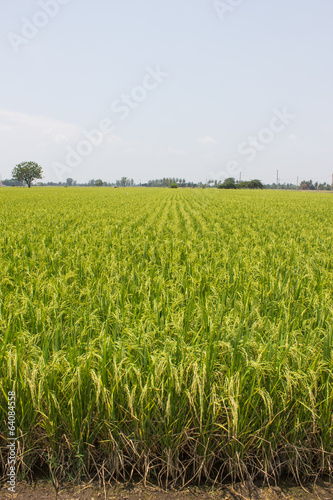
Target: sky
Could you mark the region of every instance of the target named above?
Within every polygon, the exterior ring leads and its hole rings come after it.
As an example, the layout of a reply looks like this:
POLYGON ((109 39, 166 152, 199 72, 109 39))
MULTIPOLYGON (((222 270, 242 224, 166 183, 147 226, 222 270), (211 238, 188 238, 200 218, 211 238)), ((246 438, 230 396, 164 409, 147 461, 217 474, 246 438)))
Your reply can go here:
POLYGON ((110 183, 126 175, 137 183, 157 178, 176 177, 194 181, 222 180, 228 177, 261 180, 265 183, 280 182, 297 182, 297 178, 330 183, 333 171, 333 0, 16 0, 12 2, 0 0, 2 7, 0 57, 1 69, 0 90, 0 173, 2 179, 11 178, 12 168, 24 161, 35 161, 43 167, 44 181, 64 181, 69 177, 81 182, 99 178, 110 183))

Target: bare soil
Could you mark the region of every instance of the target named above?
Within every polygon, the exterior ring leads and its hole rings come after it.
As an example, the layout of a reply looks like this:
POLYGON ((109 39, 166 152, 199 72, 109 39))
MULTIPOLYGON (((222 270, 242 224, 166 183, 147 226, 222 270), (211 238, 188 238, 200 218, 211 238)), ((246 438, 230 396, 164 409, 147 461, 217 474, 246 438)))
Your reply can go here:
POLYGON ((107 487, 105 491, 95 485, 89 484, 74 487, 70 485, 62 487, 57 493, 52 483, 43 480, 34 485, 30 485, 25 482, 17 483, 14 493, 10 493, 4 485, 0 490, 0 500, 112 500, 227 500, 333 500, 333 484, 326 481, 320 481, 314 486, 297 487, 287 483, 283 483, 278 487, 274 486, 261 488, 245 485, 226 486, 222 488, 211 488, 193 487, 182 490, 173 490, 165 491, 153 486, 123 485, 107 487))

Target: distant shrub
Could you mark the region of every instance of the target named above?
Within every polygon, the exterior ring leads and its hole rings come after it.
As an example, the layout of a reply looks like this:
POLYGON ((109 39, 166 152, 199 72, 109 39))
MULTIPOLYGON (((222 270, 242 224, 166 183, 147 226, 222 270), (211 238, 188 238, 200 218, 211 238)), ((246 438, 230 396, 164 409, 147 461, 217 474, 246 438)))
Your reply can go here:
POLYGON ((236 186, 237 189, 263 189, 264 187, 260 180, 256 179, 252 179, 254 180, 246 181, 240 181, 236 186))
POLYGON ((223 183, 219 185, 218 186, 219 189, 235 189, 236 187, 235 179, 233 178, 226 178, 223 183))

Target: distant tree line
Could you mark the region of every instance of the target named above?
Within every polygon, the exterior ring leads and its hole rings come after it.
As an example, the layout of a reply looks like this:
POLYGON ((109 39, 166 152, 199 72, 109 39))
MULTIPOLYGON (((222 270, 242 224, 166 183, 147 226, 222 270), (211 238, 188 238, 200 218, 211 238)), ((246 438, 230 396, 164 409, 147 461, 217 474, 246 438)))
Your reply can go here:
POLYGON ((297 189, 297 185, 292 183, 287 183, 279 184, 274 183, 270 184, 265 184, 264 187, 266 189, 274 189, 291 190, 295 190, 297 189))
POLYGON ((277 189, 294 190, 298 189, 299 190, 312 190, 327 191, 331 191, 332 189, 331 185, 325 182, 323 183, 315 182, 314 184, 312 180, 307 181, 303 180, 298 187, 296 184, 291 183, 275 184, 277 183, 268 184, 264 185, 265 189, 277 189))
POLYGON ((262 189, 265 187, 264 186, 260 180, 256 179, 255 179, 248 181, 237 181, 233 178, 232 177, 225 179, 223 183, 216 185, 220 189, 262 189))
POLYGON ((324 183, 320 183, 316 182, 314 184, 312 180, 308 181, 303 180, 300 185, 300 188, 303 190, 316 190, 327 191, 332 189, 330 185, 325 182, 324 183))
POLYGON ((142 186, 149 187, 171 187, 171 185, 177 185, 177 187, 196 187, 199 185, 192 182, 188 182, 184 179, 180 178, 164 178, 162 179, 158 179, 150 180, 146 183, 142 184, 142 186))
POLYGON ((6 179, 1 181, 2 185, 7 186, 24 186, 24 184, 26 183, 22 182, 12 179, 6 179))
MULTIPOLYGON (((333 186, 325 182, 321 183, 317 182, 302 180, 299 186, 292 183, 275 184, 277 183, 267 184, 263 184, 259 179, 254 179, 247 181, 239 181, 231 177, 226 179, 222 182, 217 180, 208 180, 204 183, 187 181, 183 178, 170 178, 154 179, 142 184, 136 184, 133 179, 124 176, 112 184, 101 179, 92 179, 85 183, 80 183, 72 178, 68 178, 63 182, 37 182, 37 186, 66 186, 64 187, 79 186, 110 187, 129 187, 133 186, 178 188, 176 187, 191 188, 208 188, 231 189, 261 189, 308 190, 331 191, 333 186)), ((3 186, 22 186, 27 185, 30 187, 32 181, 42 177, 41 167, 33 162, 25 162, 16 166, 13 171, 13 179, 6 179, 1 182, 3 186)))

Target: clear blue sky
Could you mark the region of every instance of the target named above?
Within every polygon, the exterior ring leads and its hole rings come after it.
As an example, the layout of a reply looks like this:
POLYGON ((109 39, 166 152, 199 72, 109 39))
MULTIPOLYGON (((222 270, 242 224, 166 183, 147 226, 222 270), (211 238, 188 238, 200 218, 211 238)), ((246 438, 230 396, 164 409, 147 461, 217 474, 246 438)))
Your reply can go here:
POLYGON ((110 182, 125 176, 143 182, 149 179, 173 176, 195 181, 241 175, 243 179, 259 178, 265 182, 275 182, 277 169, 281 182, 296 182, 296 177, 330 182, 333 169, 333 1, 327 0, 215 0, 17 0, 5 3, 0 22, 1 30, 0 131, 1 135, 0 170, 3 179, 10 178, 12 169, 19 162, 31 160, 42 164, 46 181, 73 178, 79 181, 101 178, 110 182), (88 132, 102 127, 104 131, 90 136, 88 132))

